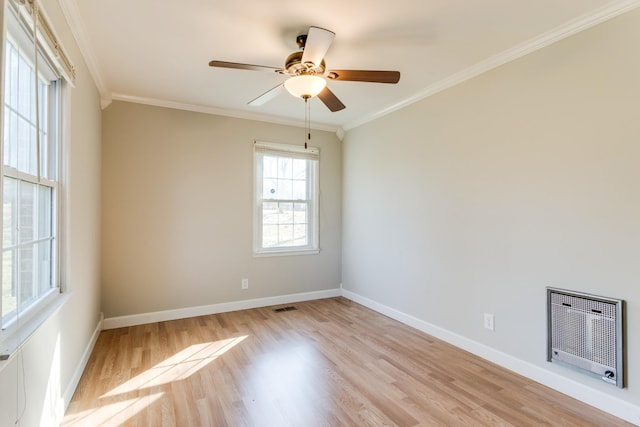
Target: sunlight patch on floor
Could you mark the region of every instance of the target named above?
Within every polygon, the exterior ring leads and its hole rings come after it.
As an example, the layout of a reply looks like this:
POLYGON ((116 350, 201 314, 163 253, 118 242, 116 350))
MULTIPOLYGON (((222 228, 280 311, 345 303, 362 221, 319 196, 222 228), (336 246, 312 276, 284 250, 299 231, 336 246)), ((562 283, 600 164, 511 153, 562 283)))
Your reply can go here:
POLYGON ((134 416, 160 399, 165 394, 162 392, 123 400, 112 403, 100 405, 99 407, 90 409, 67 415, 62 425, 64 427, 79 426, 117 426, 121 425, 128 419, 134 416))
POLYGON ((192 345, 188 347, 122 384, 101 396, 101 398, 105 398, 117 396, 139 390, 186 379, 205 366, 247 338, 247 336, 241 336, 239 337, 211 342, 192 345))

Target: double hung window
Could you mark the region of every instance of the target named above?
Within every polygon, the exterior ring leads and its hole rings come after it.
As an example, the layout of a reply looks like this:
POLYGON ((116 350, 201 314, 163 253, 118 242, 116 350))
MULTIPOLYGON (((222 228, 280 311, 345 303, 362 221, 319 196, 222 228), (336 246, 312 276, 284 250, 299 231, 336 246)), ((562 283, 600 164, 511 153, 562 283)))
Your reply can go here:
POLYGON ((59 294, 58 267, 58 234, 59 154, 60 92, 61 80, 28 29, 18 17, 18 11, 9 9, 4 50, 3 93, 2 182, 2 280, 0 314, 0 325, 3 331, 17 329, 21 320, 37 310, 59 294))
POLYGON ((255 184, 254 245, 254 254, 281 254, 318 253, 318 184, 319 150, 311 147, 307 148, 289 145, 261 142, 254 143, 255 184))

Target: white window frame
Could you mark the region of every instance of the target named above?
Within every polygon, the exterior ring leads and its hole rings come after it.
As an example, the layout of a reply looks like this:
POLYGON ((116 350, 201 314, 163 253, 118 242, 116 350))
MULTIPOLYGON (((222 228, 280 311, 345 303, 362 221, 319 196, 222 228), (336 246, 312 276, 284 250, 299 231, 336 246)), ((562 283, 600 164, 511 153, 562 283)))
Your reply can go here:
POLYGON ((320 149, 313 147, 308 147, 260 141, 254 141, 254 205, 253 250, 254 256, 302 255, 319 253, 319 187, 320 149), (287 203, 307 203, 307 245, 287 246, 263 247, 263 202, 275 202, 275 201, 287 203), (306 194, 309 196, 305 199, 263 199, 263 155, 267 155, 297 159, 304 159, 308 161, 308 166, 306 182, 306 194))
POLYGON ((63 129, 65 113, 64 109, 67 83, 73 83, 75 71, 62 51, 43 15, 37 8, 28 10, 12 1, 7 1, 5 9, 5 32, 2 37, 3 69, 1 83, 4 90, 6 76, 4 70, 9 42, 20 51, 24 52, 23 59, 33 68, 37 68, 38 78, 50 83, 48 89, 51 101, 46 106, 46 112, 48 127, 46 131, 49 138, 56 138, 55 153, 42 151, 38 165, 46 163, 45 172, 51 167, 55 168, 53 180, 41 176, 42 168, 34 175, 6 165, 2 157, 4 153, 5 101, 6 92, 2 90, 2 128, 0 146, 0 155, 3 181, 0 185, 0 199, 3 199, 2 191, 5 177, 17 179, 23 182, 52 188, 53 207, 51 214, 52 240, 50 262, 52 285, 46 292, 39 294, 36 300, 25 307, 18 306, 16 316, 3 322, 2 304, 0 304, 0 361, 10 358, 28 337, 68 299, 62 295, 61 278, 61 192, 60 183, 64 174, 62 167, 64 163, 63 154, 64 150, 63 129), (35 47, 32 12, 37 13, 39 22, 46 30, 44 35, 36 30, 38 50, 37 60, 34 59, 35 47))

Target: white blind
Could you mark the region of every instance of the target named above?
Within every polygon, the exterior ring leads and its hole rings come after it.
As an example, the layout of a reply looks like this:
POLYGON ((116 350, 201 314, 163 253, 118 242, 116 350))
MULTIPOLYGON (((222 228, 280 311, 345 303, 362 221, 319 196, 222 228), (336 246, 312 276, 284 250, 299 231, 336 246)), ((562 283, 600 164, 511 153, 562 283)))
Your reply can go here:
POLYGON ((300 146, 259 141, 254 141, 254 151, 257 153, 271 154, 272 155, 311 160, 319 160, 320 150, 315 147, 309 147, 305 149, 304 146, 300 146))
POLYGON ((37 38, 38 45, 48 61, 60 74, 69 84, 74 85, 76 76, 76 70, 69 59, 55 34, 51 25, 36 0, 9 0, 8 4, 18 21, 32 38, 37 38), (37 37, 34 37, 34 19, 36 23, 36 33, 37 37))

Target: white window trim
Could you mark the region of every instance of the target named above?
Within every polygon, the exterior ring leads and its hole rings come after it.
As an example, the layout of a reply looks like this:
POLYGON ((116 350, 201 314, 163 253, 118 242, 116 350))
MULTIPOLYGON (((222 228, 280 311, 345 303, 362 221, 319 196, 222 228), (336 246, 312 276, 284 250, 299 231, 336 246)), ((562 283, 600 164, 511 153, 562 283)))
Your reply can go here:
MULTIPOLYGON (((2 362, 12 358, 19 349, 37 329, 44 322, 58 311, 70 298, 70 293, 62 294, 64 287, 62 281, 66 258, 63 253, 65 247, 62 242, 64 238, 66 228, 61 220, 64 201, 61 183, 66 181, 66 160, 64 156, 67 146, 65 135, 68 135, 68 119, 67 115, 69 94, 67 87, 73 87, 75 76, 75 69, 70 63, 56 39, 43 11, 38 9, 38 28, 47 34, 38 33, 38 46, 45 51, 47 61, 56 71, 58 76, 51 76, 45 73, 47 78, 58 81, 58 113, 56 130, 58 141, 57 182, 52 182, 41 177, 39 182, 53 188, 57 195, 52 220, 56 229, 56 251, 53 263, 55 286, 31 305, 19 313, 17 317, 0 325, 0 370, 3 366, 2 362), (57 52, 58 56, 52 59, 49 53, 57 52), (50 40, 55 41, 55 46, 51 47, 50 40)), ((24 9, 12 1, 8 1, 4 10, 5 18, 5 30, 2 36, 2 47, 0 51, 5 55, 7 39, 22 46, 18 38, 26 37, 21 30, 25 30, 32 38, 33 19, 24 9)), ((4 161, 0 161, 0 167, 6 175, 33 181, 33 177, 8 167, 4 167, 4 161)), ((1 92, 0 103, 4 106, 4 91, 1 92)), ((4 88, 4 67, 0 81, 4 88)), ((0 134, 3 134, 4 120, 1 120, 0 134)), ((2 185, 0 185, 0 199, 2 199, 2 185)), ((39 60, 46 60, 40 53, 39 60)), ((29 44, 33 45, 33 40, 27 40, 29 44)), ((3 68, 5 61, 0 61, 3 68)), ((0 160, 2 155, 2 150, 0 150, 0 160)))
POLYGON ((253 192, 253 257, 308 255, 320 253, 319 218, 319 174, 320 150, 315 147, 309 147, 261 141, 254 141, 253 156, 254 187, 253 192), (309 222, 310 236, 311 241, 309 245, 301 247, 287 247, 261 248, 262 224, 261 210, 262 196, 262 166, 257 160, 257 152, 314 160, 313 180, 311 184, 313 193, 309 222))

